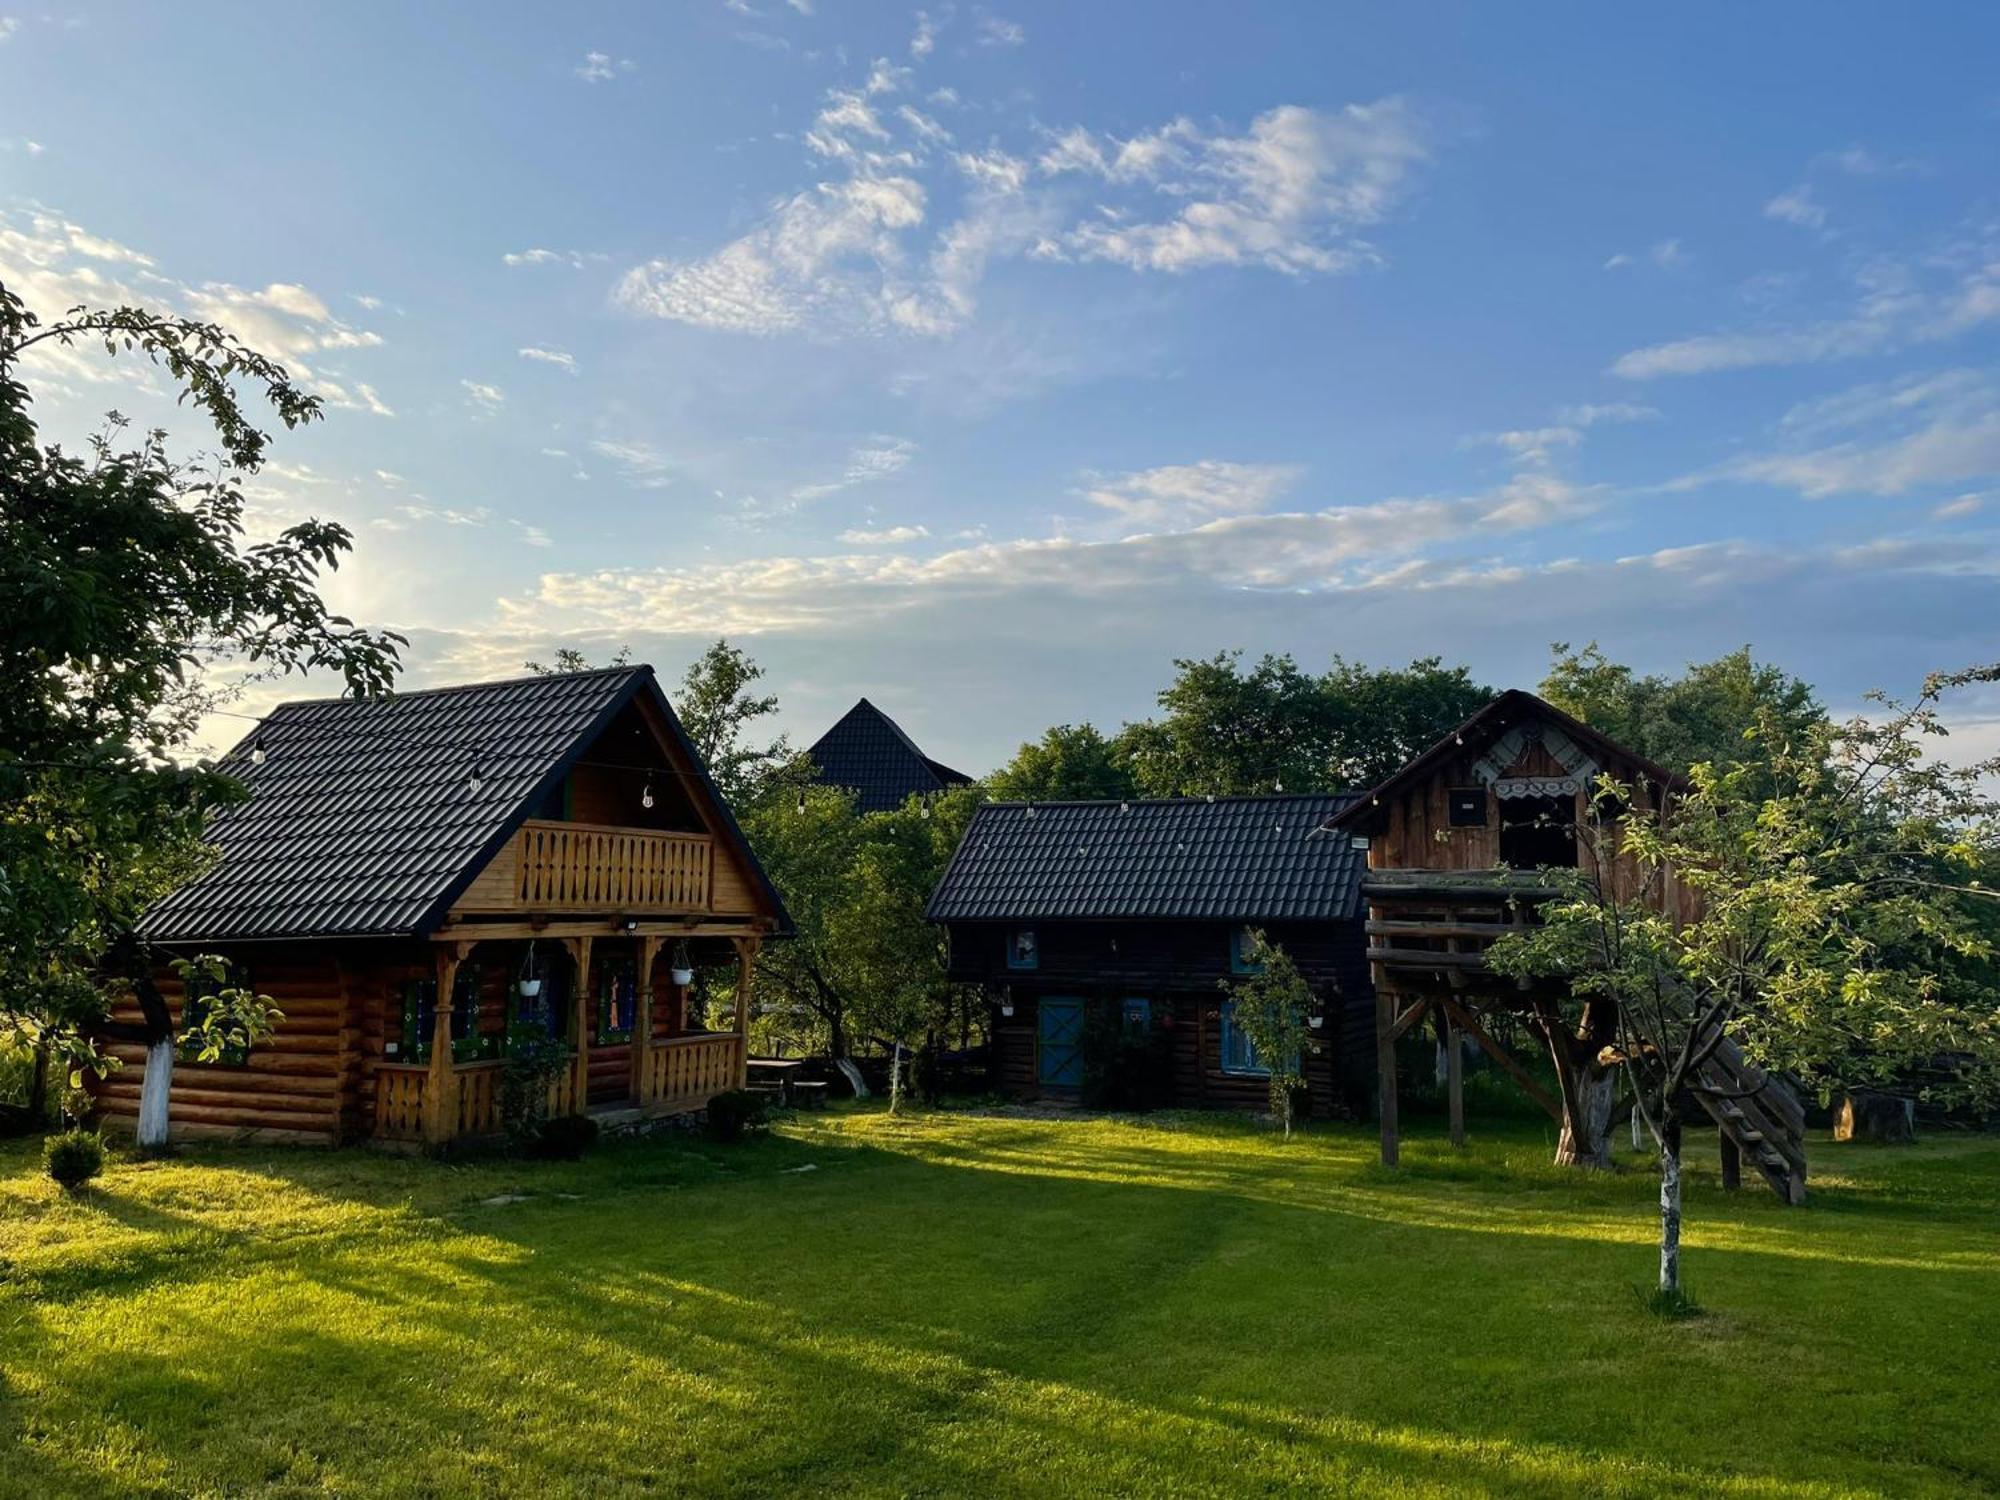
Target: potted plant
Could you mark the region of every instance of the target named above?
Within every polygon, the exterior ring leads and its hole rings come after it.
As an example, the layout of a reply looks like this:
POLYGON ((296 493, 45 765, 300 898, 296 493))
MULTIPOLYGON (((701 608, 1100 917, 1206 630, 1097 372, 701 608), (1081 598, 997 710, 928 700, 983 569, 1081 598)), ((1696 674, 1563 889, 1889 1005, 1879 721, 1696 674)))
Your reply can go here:
POLYGON ((518 983, 518 992, 522 998, 531 1001, 537 999, 541 993, 543 982, 534 968, 534 944, 531 939, 524 963, 522 973, 518 983))
POLYGON ((691 984, 693 979, 693 967, 690 953, 687 943, 683 940, 675 944, 670 961, 670 981, 677 986, 685 987, 691 984))

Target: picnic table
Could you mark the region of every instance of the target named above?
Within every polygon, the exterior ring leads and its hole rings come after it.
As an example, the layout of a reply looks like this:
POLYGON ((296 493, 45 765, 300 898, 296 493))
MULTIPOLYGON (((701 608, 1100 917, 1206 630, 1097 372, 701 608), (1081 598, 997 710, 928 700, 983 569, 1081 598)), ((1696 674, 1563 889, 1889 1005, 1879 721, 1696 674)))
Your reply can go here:
POLYGON ((795 1080, 795 1073, 805 1065, 805 1059, 769 1058, 753 1058, 746 1059, 747 1082, 751 1088, 774 1090, 781 1104, 789 1105, 791 1085, 795 1080))

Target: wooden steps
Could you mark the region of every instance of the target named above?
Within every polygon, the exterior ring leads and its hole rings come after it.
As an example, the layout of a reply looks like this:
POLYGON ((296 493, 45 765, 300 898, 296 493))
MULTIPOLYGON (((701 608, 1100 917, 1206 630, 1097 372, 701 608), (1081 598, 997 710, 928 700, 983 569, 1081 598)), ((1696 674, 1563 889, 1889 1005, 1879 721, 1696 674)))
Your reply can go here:
POLYGON ((1695 1095, 1725 1137, 1734 1142, 1742 1159, 1752 1165, 1785 1203, 1796 1205, 1805 1202, 1807 1169, 1804 1145, 1804 1116, 1802 1107, 1787 1086, 1748 1063, 1735 1043, 1726 1039, 1701 1070, 1700 1080, 1705 1089, 1720 1091, 1722 1098, 1697 1090, 1695 1095))

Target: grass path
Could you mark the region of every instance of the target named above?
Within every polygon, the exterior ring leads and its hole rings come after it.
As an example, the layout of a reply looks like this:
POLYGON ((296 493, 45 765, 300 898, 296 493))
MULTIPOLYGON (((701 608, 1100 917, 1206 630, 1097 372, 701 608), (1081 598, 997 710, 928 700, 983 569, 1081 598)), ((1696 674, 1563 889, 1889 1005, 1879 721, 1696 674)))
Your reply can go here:
POLYGON ((1762 1191, 1728 1196, 1700 1173, 1690 1187, 1688 1276, 1710 1315, 1686 1325, 1653 1321, 1633 1296, 1652 1266, 1649 1177, 1585 1177, 1547 1167, 1540 1133, 1502 1126, 1457 1156, 1432 1141, 1408 1141, 1400 1174, 1382 1173, 1365 1129, 1315 1128, 1288 1146, 1251 1122, 1211 1116, 1121 1120, 855 1111, 799 1120, 773 1139, 730 1151, 669 1139, 611 1145, 579 1165, 437 1164, 370 1154, 207 1148, 161 1163, 116 1165, 84 1201, 63 1201, 23 1145, 0 1147, 0 1495, 1081 1494, 1957 1495, 2000 1491, 2000 1139, 1946 1138, 1898 1153, 1814 1142, 1814 1205, 1791 1213, 1762 1191))

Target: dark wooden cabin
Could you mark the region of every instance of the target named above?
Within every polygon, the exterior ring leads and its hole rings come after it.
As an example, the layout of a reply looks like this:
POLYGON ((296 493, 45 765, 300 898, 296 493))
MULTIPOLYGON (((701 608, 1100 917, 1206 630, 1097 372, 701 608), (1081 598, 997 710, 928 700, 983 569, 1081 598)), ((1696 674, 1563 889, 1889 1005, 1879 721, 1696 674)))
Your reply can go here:
POLYGON ((1245 1035, 1233 1027, 1221 982, 1246 973, 1247 934, 1260 929, 1294 959, 1316 991, 1318 1051, 1305 1059, 1313 1111, 1324 1116, 1365 1110, 1372 1009, 1360 897, 1361 854, 1346 833, 1322 829, 1344 800, 1328 794, 1119 802, 989 803, 978 810, 929 905, 927 916, 948 930, 952 978, 984 986, 990 998, 993 1066, 999 1088, 1016 1096, 1078 1097, 1105 1027, 1116 1029, 1118 1066, 1146 1068, 1146 1087, 1129 1078, 1113 1096, 1183 1107, 1265 1108, 1268 1076, 1245 1035))
POLYGON ((895 721, 864 697, 809 748, 808 755, 822 784, 845 788, 855 793, 858 810, 864 814, 893 811, 913 795, 928 795, 956 786, 970 784, 971 777, 926 756, 895 721))
MULTIPOLYGON (((416 691, 385 698, 283 704, 222 761, 251 794, 212 821, 216 866, 154 907, 140 923, 177 1028, 188 1001, 166 958, 216 952, 232 961, 232 978, 273 999, 284 1016, 271 1039, 221 1063, 178 1062, 168 1106, 174 1132, 330 1143, 357 1140, 444 1142, 498 1132, 500 1071, 510 1024, 543 1024, 568 1041, 572 1059, 550 1089, 550 1113, 637 1117, 695 1109, 744 1079, 748 976, 759 942, 786 927, 782 906, 647 666, 416 691), (737 965, 735 1011, 710 1030, 673 977, 676 960, 737 965), (521 981, 541 982, 532 1001, 521 981)), ((107 1049, 125 1065, 96 1086, 102 1112, 115 1124, 136 1119, 145 1050, 115 1043, 107 1049)), ((138 1022, 136 1005, 113 1018, 138 1022)))
MULTIPOLYGON (((1561 1124, 1561 1105, 1491 1036, 1490 1015, 1526 1012, 1533 994, 1489 971, 1484 952, 1510 925, 1529 921, 1547 890, 1540 870, 1575 866, 1587 852, 1578 839, 1605 774, 1631 789, 1631 812, 1655 811, 1679 789, 1681 779, 1528 692, 1504 692, 1377 787, 1342 807, 1324 826, 1365 841, 1368 955, 1377 1005, 1377 1083, 1385 1162, 1397 1158, 1395 1041, 1428 1018, 1436 1025, 1447 1055, 1452 1135, 1464 1134, 1456 1038, 1467 1034, 1561 1124)), ((1712 1064, 1711 1087, 1736 1099, 1699 1098, 1721 1130, 1726 1177, 1747 1159, 1789 1203, 1804 1196, 1803 1112, 1792 1091, 1748 1064, 1733 1043, 1725 1042, 1712 1064)), ((1627 900, 1645 891, 1643 871, 1621 853, 1603 873, 1612 895, 1627 900)), ((1698 897, 1669 874, 1647 897, 1680 917, 1699 913, 1698 897)), ((1599 816, 1623 815, 1627 809, 1599 808, 1599 816)))

